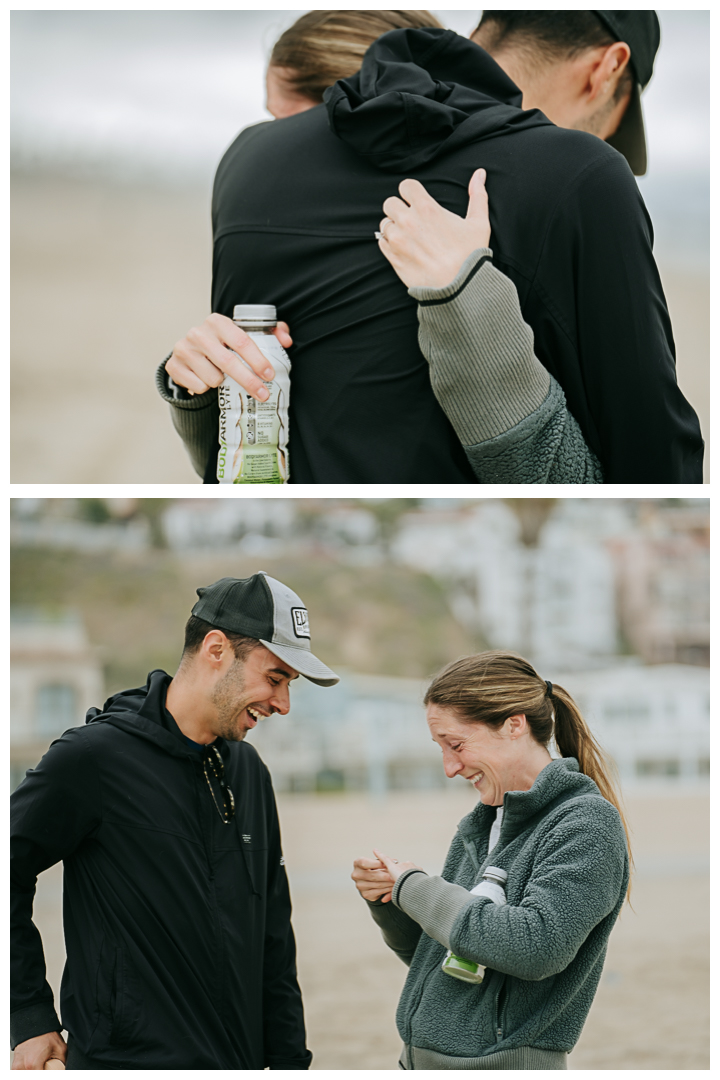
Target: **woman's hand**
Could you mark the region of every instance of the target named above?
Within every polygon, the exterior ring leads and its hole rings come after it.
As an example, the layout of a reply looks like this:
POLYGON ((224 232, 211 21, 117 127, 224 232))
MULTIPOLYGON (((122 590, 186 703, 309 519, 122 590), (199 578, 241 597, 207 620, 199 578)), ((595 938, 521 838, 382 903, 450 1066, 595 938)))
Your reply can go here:
POLYGON ((391 901, 394 879, 387 871, 384 864, 379 859, 359 858, 354 861, 351 877, 364 900, 373 901, 380 899, 385 903, 391 901))
POLYGON ((486 170, 480 169, 473 174, 469 186, 469 203, 466 218, 451 213, 434 200, 419 181, 407 178, 398 186, 401 198, 391 197, 382 205, 386 217, 380 222, 379 247, 406 286, 441 288, 451 283, 472 251, 489 246, 490 230, 487 193, 485 188, 486 170))
POLYGON ((381 899, 384 904, 392 900, 392 889, 399 876, 409 869, 422 869, 411 862, 401 862, 386 856, 374 849, 376 859, 360 858, 355 860, 353 871, 351 876, 363 898, 370 901, 381 899))
MULTIPOLYGON (((227 374, 259 401, 266 401, 270 395, 262 382, 273 380, 275 372, 270 363, 252 339, 228 317, 216 313, 209 316, 200 326, 192 328, 185 338, 175 344, 172 355, 166 364, 166 371, 176 384, 185 388, 192 394, 200 394, 221 384, 227 374), (235 353, 244 359, 250 367, 242 362, 235 353)), ((287 324, 279 322, 274 332, 283 347, 289 347, 292 343, 287 324)))

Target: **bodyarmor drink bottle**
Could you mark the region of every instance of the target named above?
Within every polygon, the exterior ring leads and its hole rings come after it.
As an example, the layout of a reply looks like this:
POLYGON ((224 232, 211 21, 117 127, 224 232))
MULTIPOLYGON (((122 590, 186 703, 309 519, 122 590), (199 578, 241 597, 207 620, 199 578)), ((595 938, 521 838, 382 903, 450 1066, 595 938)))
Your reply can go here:
POLYGON ((277 324, 276 308, 272 305, 235 305, 232 320, 249 335, 272 364, 275 374, 273 381, 264 383, 270 395, 266 402, 258 401, 228 375, 219 388, 219 446, 217 476, 219 482, 231 484, 256 483, 285 483, 289 480, 288 442, 288 412, 290 388, 290 359, 273 332, 277 324))
MULTIPOLYGON (((500 868, 490 866, 485 869, 481 882, 470 891, 471 895, 480 895, 489 896, 496 905, 506 905, 505 885, 508 876, 506 871, 500 868)), ((479 963, 467 960, 456 955, 449 949, 442 964, 442 970, 453 977, 471 983, 480 983, 484 980, 485 967, 479 963)))

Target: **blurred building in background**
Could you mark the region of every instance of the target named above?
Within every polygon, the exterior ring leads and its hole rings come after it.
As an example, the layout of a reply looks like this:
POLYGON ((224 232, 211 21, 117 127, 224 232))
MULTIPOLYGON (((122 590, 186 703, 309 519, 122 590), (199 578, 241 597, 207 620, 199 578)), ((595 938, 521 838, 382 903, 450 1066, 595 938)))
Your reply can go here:
MULTIPOLYGON (((293 686, 291 712, 285 717, 277 715, 262 721, 249 737, 272 772, 274 786, 280 791, 369 790, 380 796, 389 790, 440 788, 459 781, 445 778, 440 750, 428 735, 422 700, 428 681, 374 677, 345 673, 338 687, 320 688, 304 680, 293 686)), ((567 673, 545 668, 542 673, 569 691, 576 699, 594 734, 615 762, 624 787, 636 787, 659 781, 684 786, 706 784, 709 773, 709 706, 707 673, 699 668, 680 665, 663 665, 651 668, 638 665, 619 665, 599 670, 567 673)))
POLYGON ((35 766, 51 742, 70 727, 83 723, 86 709, 104 701, 103 671, 96 653, 89 644, 83 624, 78 615, 70 611, 52 613, 41 610, 14 610, 11 617, 11 706, 10 729, 11 751, 11 785, 13 790, 23 778, 27 769, 35 766))
MULTIPOLYGON (((421 589, 429 576, 439 587, 457 623, 473 630, 488 646, 526 654, 542 676, 564 686, 577 700, 599 740, 615 760, 624 783, 704 784, 709 771, 709 505, 707 500, 542 499, 348 500, 278 499, 97 500, 13 500, 11 534, 13 545, 26 551, 58 550, 118 555, 121 575, 139 573, 152 557, 153 571, 174 561, 194 566, 211 552, 231 571, 239 557, 273 574, 273 559, 287 559, 290 566, 350 567, 345 583, 354 581, 360 568, 381 568, 392 576, 411 567, 406 588, 421 589)), ((303 680, 293 685, 291 714, 266 720, 250 736, 270 768, 279 791, 433 788, 446 785, 440 753, 428 737, 421 700, 428 681, 347 671, 338 687, 321 689, 303 680)), ((102 670, 76 617, 49 618, 24 614, 13 622, 13 769, 34 763, 52 736, 83 719, 86 706, 103 701, 102 670)), ((348 625, 363 598, 349 592, 336 609, 348 625)), ((302 591, 311 611, 318 610, 302 591)))

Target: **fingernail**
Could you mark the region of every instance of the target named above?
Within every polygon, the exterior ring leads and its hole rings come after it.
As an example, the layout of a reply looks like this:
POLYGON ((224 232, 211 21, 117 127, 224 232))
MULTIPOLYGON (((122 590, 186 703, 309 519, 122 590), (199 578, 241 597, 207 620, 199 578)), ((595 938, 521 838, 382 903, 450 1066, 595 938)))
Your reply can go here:
POLYGON ((270 366, 264 370, 263 375, 264 378, 272 380, 274 377, 275 372, 270 366))
POLYGON ((262 387, 258 389, 256 396, 261 400, 264 401, 268 399, 270 395, 269 396, 269 392, 266 387, 262 387))

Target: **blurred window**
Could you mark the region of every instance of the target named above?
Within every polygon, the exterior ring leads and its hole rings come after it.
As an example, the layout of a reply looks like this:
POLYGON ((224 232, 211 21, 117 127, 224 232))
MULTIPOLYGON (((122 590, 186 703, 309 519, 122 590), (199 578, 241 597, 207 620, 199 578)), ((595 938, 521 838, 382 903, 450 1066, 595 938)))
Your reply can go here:
POLYGON ((667 759, 640 759, 636 761, 636 772, 638 776, 650 777, 655 776, 665 777, 666 776, 678 776, 680 773, 680 764, 679 759, 669 758, 667 759))
POLYGON ((617 702, 606 702, 603 707, 603 713, 606 720, 617 722, 640 722, 648 720, 652 714, 649 707, 645 702, 621 701, 617 702))
POLYGON ((77 724, 77 694, 74 686, 70 684, 53 683, 40 686, 37 693, 36 730, 38 735, 49 736, 60 734, 68 728, 77 724))

